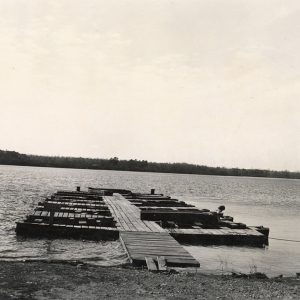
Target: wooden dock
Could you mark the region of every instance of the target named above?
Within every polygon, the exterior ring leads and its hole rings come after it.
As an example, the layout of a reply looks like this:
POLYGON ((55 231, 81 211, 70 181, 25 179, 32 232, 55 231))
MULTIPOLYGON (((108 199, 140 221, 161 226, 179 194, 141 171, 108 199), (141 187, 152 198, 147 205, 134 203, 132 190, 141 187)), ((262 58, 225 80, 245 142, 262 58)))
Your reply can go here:
POLYGON ((128 255, 130 262, 135 265, 146 265, 152 270, 161 270, 169 266, 184 267, 198 267, 200 266, 199 262, 192 257, 167 231, 153 221, 149 221, 141 220, 140 215, 140 210, 121 195, 116 193, 114 196, 104 196, 103 199, 109 208, 116 222, 116 226, 120 232, 120 239, 128 255))
POLYGON ((180 242, 189 244, 193 244, 212 245, 210 244, 219 245, 242 245, 261 246, 263 241, 266 239, 264 235, 256 230, 251 228, 243 229, 232 229, 223 227, 216 229, 207 229, 199 228, 187 229, 171 228, 167 229, 170 235, 180 242))
POLYGON ((121 195, 116 193, 114 196, 104 196, 103 199, 106 204, 109 208, 113 217, 116 222, 116 226, 120 232, 127 231, 131 231, 152 232, 167 232, 163 228, 154 222, 150 221, 141 220, 140 214, 140 210, 121 195))
POLYGON ((71 238, 79 238, 97 240, 114 240, 119 238, 119 232, 115 225, 115 222, 111 214, 102 197, 100 195, 83 192, 59 191, 43 202, 39 202, 33 213, 27 216, 25 220, 21 222, 17 222, 16 233, 21 235, 30 236, 64 237, 71 238))
POLYGON ((207 209, 200 209, 168 196, 152 194, 136 194, 128 195, 124 196, 140 210, 140 216, 143 221, 148 220, 159 222, 162 228, 164 229, 179 242, 189 244, 194 244, 209 245, 213 244, 232 245, 244 245, 262 247, 268 243, 268 239, 269 229, 264 227, 248 227, 246 224, 233 222, 233 217, 216 214, 207 209))
POLYGON ((130 262, 135 265, 148 265, 147 261, 151 261, 151 269, 155 270, 154 264, 157 270, 163 270, 161 266, 168 267, 199 267, 200 265, 198 261, 193 258, 189 252, 184 249, 181 245, 166 232, 140 232, 136 231, 132 232, 125 231, 120 233, 120 239, 127 252, 130 262))
POLYGON ((115 240, 119 238, 127 253, 130 262, 135 265, 145 265, 152 270, 166 270, 168 266, 185 267, 198 267, 201 265, 179 243, 194 244, 200 244, 245 245, 262 247, 268 243, 269 229, 262 226, 250 227, 242 223, 234 222, 233 217, 205 209, 200 209, 184 202, 161 194, 156 194, 151 189, 151 194, 133 193, 128 190, 119 189, 89 188, 88 192, 76 191, 59 191, 38 204, 33 213, 27 216, 23 221, 17 222, 16 233, 21 235, 88 239, 95 240, 115 240))

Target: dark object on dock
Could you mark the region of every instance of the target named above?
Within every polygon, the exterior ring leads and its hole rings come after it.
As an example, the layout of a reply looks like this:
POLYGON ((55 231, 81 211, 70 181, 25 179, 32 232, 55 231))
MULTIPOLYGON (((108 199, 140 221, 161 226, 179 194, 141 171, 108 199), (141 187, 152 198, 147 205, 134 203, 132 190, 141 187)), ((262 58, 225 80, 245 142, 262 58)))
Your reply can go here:
POLYGON ((225 206, 223 205, 222 205, 218 207, 219 212, 223 212, 225 210, 225 206))
POLYGON ((217 210, 217 215, 218 213, 219 217, 223 217, 223 213, 225 209, 225 207, 226 206, 222 205, 220 206, 219 206, 217 210))

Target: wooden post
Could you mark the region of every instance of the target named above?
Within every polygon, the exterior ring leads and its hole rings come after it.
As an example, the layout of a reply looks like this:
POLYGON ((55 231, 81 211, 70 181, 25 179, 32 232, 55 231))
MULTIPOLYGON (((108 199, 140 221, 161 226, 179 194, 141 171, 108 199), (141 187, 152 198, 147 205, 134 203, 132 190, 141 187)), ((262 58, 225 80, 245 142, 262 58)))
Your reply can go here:
POLYGON ((51 210, 50 212, 49 225, 52 226, 53 225, 54 217, 54 210, 51 210))
POLYGON ((157 271, 158 269, 156 264, 153 258, 149 257, 145 257, 146 263, 147 266, 149 271, 157 271))
POLYGON ((61 205, 59 204, 54 204, 46 202, 45 201, 44 208, 44 209, 50 212, 49 220, 49 224, 50 226, 53 225, 54 221, 54 214, 56 211, 60 211, 60 209, 61 205))
POLYGON ((151 189, 151 195, 154 195, 155 193, 155 189, 151 189))
POLYGON ((167 264, 165 258, 163 256, 159 256, 157 257, 158 269, 161 271, 167 271, 167 264))
POLYGON ((77 186, 76 190, 78 191, 76 192, 80 192, 80 186, 77 186))

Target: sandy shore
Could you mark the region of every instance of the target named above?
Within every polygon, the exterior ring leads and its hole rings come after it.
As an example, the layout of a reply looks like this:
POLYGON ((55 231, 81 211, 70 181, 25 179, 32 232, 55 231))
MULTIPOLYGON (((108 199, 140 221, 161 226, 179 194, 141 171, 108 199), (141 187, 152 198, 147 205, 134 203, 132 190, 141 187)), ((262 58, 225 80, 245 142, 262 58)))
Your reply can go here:
POLYGON ((0 262, 0 299, 70 299, 74 300, 79 299, 202 299, 300 299, 299 278, 278 278, 270 279, 248 278, 238 278, 231 276, 204 275, 200 273, 173 272, 165 273, 152 273, 146 270, 121 267, 102 267, 90 266, 78 263, 20 262, 0 262))

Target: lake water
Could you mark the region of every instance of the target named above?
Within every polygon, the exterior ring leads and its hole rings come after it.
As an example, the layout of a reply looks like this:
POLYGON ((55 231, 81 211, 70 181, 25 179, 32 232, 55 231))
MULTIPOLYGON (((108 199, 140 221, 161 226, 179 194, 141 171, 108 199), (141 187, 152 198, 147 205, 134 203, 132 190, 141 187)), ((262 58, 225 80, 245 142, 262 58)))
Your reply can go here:
MULTIPOLYGON (((22 219, 33 210, 42 198, 53 193, 59 189, 65 189, 75 190, 75 186, 81 186, 83 190, 89 186, 96 187, 107 187, 128 189, 138 192, 149 192, 151 188, 155 188, 157 193, 162 193, 195 205, 200 208, 206 208, 214 210, 223 203, 226 207, 226 214, 234 217, 236 221, 245 223, 249 225, 263 225, 270 228, 270 237, 274 238, 300 241, 300 220, 299 216, 300 202, 300 180, 210 176, 174 174, 89 170, 4 166, 0 165, 0 260, 48 259, 55 260, 81 260, 89 263, 108 266, 123 264, 128 260, 119 242, 98 242, 61 239, 53 240, 15 237, 15 222, 22 219)), ((201 272, 210 273, 224 273, 233 271, 246 273, 257 271, 273 276, 281 274, 286 275, 293 275, 300 270, 300 242, 295 242, 270 239, 268 247, 264 248, 216 246, 185 246, 188 251, 198 259, 201 265, 201 272)))

